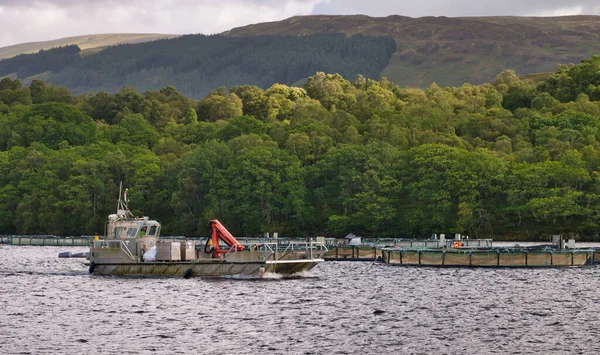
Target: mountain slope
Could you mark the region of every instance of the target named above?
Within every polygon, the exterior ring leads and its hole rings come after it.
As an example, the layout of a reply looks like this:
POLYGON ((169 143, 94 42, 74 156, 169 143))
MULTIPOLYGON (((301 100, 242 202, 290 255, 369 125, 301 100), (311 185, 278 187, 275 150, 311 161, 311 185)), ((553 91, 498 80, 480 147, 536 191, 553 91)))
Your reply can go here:
POLYGON ((69 37, 49 41, 31 42, 8 46, 0 48, 0 59, 10 58, 22 54, 36 53, 42 50, 47 50, 52 48, 70 45, 77 45, 80 49, 84 50, 111 46, 119 44, 140 43, 161 39, 178 37, 180 35, 162 34, 95 34, 93 35, 88 35, 69 37))
POLYGON ((469 17, 463 18, 429 17, 415 18, 396 16, 378 18, 361 15, 351 16, 324 16, 299 16, 276 22, 263 23, 236 28, 223 33, 230 36, 249 36, 267 34, 305 35, 315 33, 336 33, 392 36, 396 41, 398 49, 383 72, 384 76, 400 85, 425 87, 434 82, 441 86, 458 86, 465 82, 476 84, 490 81, 503 70, 513 69, 520 75, 554 71, 558 64, 575 63, 600 51, 600 16, 536 17, 469 17))
POLYGON ((6 69, 19 67, 0 61, 0 76, 10 76, 27 82, 34 78, 39 78, 71 88, 76 93, 97 90, 115 91, 126 84, 142 91, 171 84, 189 96, 200 97, 217 87, 250 84, 266 87, 276 82, 292 84, 319 71, 340 73, 345 77, 353 79, 357 72, 374 79, 382 75, 401 86, 426 87, 435 82, 440 86, 459 86, 466 82, 477 84, 491 81, 504 70, 513 69, 520 76, 554 71, 559 64, 577 63, 600 52, 600 16, 535 17, 467 17, 461 18, 431 17, 413 18, 394 15, 380 18, 361 15, 347 16, 295 16, 282 21, 256 24, 232 29, 218 36, 206 36, 201 40, 190 37, 151 42, 118 49, 97 50, 82 46, 83 51, 77 53, 79 58, 85 54, 85 63, 70 59, 63 53, 56 52, 61 58, 54 57, 48 53, 37 54, 49 59, 22 58, 18 60, 42 63, 40 67, 28 64, 20 67, 22 71, 6 69), (373 48, 373 40, 362 42, 360 54, 354 52, 343 37, 385 37, 379 44, 384 47, 365 51, 366 47, 373 48), (310 35, 328 35, 339 36, 333 42, 308 44, 303 42, 310 35), (298 38, 280 42, 276 36, 293 36, 298 38), (390 37, 395 44, 392 53, 388 53, 390 37), (284 69, 288 62, 293 64, 291 69, 284 69), (49 67, 48 63, 56 63, 56 67, 49 67), (329 54, 327 46, 335 49, 329 54), (235 39, 228 43, 225 38, 235 39))
POLYGON ((79 48, 74 45, 57 48, 35 54, 25 54, 0 61, 0 77, 9 75, 22 81, 26 84, 41 77, 45 81, 67 87, 77 94, 92 91, 118 92, 123 86, 131 86, 140 91, 155 90, 171 85, 187 96, 199 98, 221 86, 255 85, 266 89, 276 82, 290 85, 318 72, 338 73, 346 77, 355 78, 359 74, 369 78, 379 79, 383 68, 387 65, 396 48, 395 41, 390 37, 357 35, 350 37, 343 34, 318 34, 309 36, 260 36, 244 37, 188 35, 177 38, 130 45, 113 46, 96 53, 82 56, 79 48))

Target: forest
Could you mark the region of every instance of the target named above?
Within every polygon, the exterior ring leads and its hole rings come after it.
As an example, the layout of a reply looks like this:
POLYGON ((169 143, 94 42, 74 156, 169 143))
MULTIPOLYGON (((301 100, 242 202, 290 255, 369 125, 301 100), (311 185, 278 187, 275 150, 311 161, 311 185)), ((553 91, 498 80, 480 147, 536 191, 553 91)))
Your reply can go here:
POLYGON ((160 89, 169 85, 176 87, 179 92, 191 98, 202 98, 219 86, 253 85, 266 89, 274 83, 291 85, 312 75, 317 71, 334 72, 346 77, 356 77, 359 73, 368 78, 379 79, 382 71, 387 65, 396 48, 394 39, 387 36, 372 36, 336 34, 316 34, 303 36, 268 35, 245 37, 232 37, 217 35, 189 35, 137 44, 127 44, 108 47, 96 53, 82 52, 76 44, 44 51, 34 54, 23 54, 10 59, 0 60, 0 77, 10 75, 22 81, 42 78, 46 82, 70 88, 74 94, 103 91, 114 94, 124 86, 130 86, 141 92, 160 89))
POLYGON ((219 219, 234 235, 245 236, 277 231, 282 236, 343 236, 349 232, 367 237, 428 238, 433 233, 461 233, 471 237, 518 240, 545 240, 551 234, 561 234, 581 240, 599 240, 600 201, 600 56, 594 56, 575 65, 561 65, 548 79, 537 84, 520 78, 510 69, 499 74, 492 83, 442 88, 433 83, 424 90, 398 87, 384 78, 376 81, 359 75, 353 78, 319 72, 309 77, 302 89, 276 83, 265 89, 252 85, 219 87, 197 100, 185 96, 172 86, 141 92, 126 86, 113 94, 103 92, 74 95, 66 88, 35 80, 28 86, 7 77, 0 81, 0 233, 74 235, 102 234, 105 220, 116 208, 120 181, 129 191, 131 212, 160 220, 165 235, 205 236, 209 219, 219 219))

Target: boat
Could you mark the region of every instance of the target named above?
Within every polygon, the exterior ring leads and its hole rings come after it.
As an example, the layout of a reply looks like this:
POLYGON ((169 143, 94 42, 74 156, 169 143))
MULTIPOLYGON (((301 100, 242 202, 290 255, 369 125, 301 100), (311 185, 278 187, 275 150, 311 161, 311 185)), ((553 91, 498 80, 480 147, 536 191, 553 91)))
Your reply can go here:
POLYGON ((164 238, 160 237, 161 223, 148 217, 135 217, 128 208, 128 190, 122 194, 120 189, 116 214, 109 215, 103 237, 94 237, 91 242, 89 256, 89 273, 95 275, 140 276, 214 277, 234 276, 238 277, 261 278, 277 275, 287 277, 299 274, 310 270, 323 261, 321 256, 328 251, 324 244, 309 239, 304 242, 291 243, 281 250, 276 243, 255 243, 251 245, 242 245, 216 218, 208 223, 210 234, 205 243, 197 245, 195 241, 164 238))

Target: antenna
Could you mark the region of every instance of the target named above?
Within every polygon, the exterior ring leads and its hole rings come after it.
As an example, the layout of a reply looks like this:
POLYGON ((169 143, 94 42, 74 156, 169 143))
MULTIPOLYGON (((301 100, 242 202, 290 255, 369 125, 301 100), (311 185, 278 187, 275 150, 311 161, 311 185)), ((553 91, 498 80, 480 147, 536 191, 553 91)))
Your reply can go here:
POLYGON ((121 202, 122 185, 122 182, 120 182, 119 191, 119 197, 117 207, 117 211, 119 211, 121 202))
POLYGON ((127 204, 128 200, 128 189, 126 188, 124 193, 122 195, 122 182, 120 182, 119 195, 119 197, 117 209, 117 215, 120 217, 131 217, 133 216, 129 209, 128 208, 127 204))

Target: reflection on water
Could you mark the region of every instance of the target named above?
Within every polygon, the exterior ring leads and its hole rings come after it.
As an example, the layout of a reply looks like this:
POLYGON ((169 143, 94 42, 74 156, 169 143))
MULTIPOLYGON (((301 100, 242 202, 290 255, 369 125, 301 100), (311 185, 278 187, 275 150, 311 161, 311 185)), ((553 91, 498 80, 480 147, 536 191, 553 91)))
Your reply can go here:
MULTIPOLYGON (((464 269, 410 268, 357 262, 326 262, 299 278, 265 280, 101 277, 88 275, 82 259, 58 259, 56 255, 65 248, 49 247, 19 247, 2 245, 0 251, 0 353, 136 354, 141 353, 173 354, 184 353, 229 354, 362 354, 385 353, 421 354, 501 354, 516 353, 539 354, 595 353, 599 351, 600 321, 599 268, 561 269, 464 269)), ((72 252, 85 248, 71 248, 72 252)))

